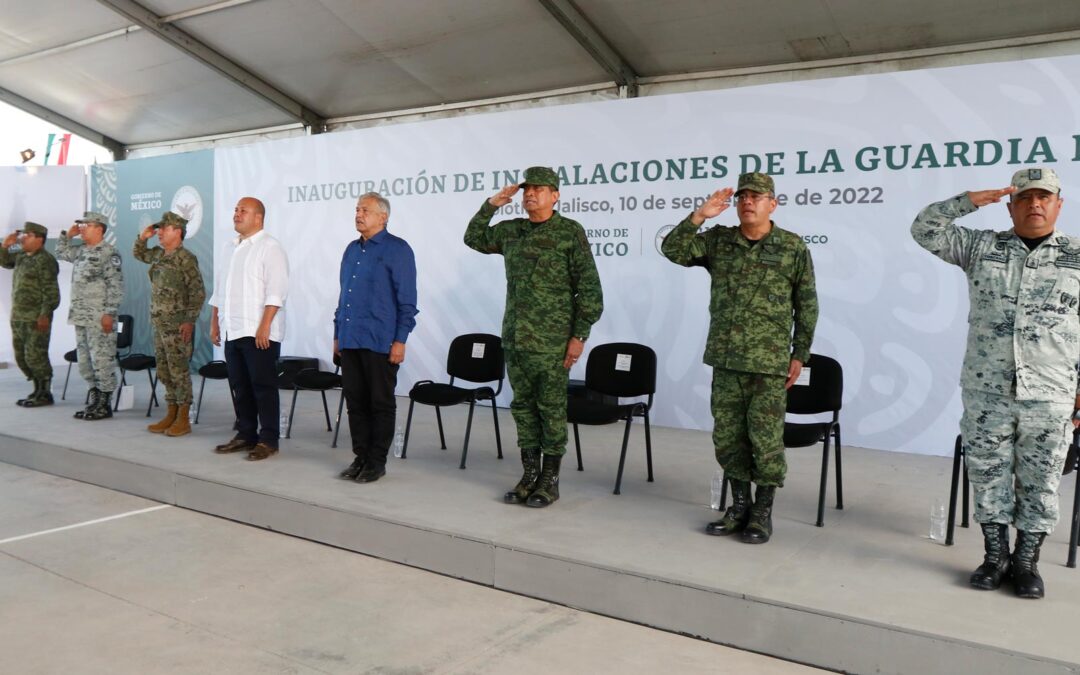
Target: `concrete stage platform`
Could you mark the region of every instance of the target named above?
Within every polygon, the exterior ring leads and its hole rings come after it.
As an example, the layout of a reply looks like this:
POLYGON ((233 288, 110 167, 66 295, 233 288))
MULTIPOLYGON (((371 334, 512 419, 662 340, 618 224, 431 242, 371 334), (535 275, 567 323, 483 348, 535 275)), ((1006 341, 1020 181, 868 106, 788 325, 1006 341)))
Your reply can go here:
MULTIPOLYGON (((704 535, 702 527, 716 515, 706 507, 714 465, 708 433, 654 427, 655 484, 645 482, 643 428, 634 428, 621 496, 612 495, 621 433, 620 427, 583 428, 585 472, 577 472, 568 454, 560 502, 545 511, 504 505, 500 498, 521 473, 510 414, 500 411, 506 460, 496 460, 490 412, 476 415, 467 471, 457 469, 467 407, 444 410, 449 451, 439 451, 433 409, 417 407, 407 460, 391 459, 385 479, 364 486, 335 478, 351 459, 346 428, 339 448, 331 449, 317 392, 300 393, 292 440, 284 440, 279 456, 251 464, 238 455, 214 456, 212 446, 231 437, 232 416, 224 383, 208 381, 201 422, 190 436, 172 440, 145 432, 146 385, 137 379, 136 408, 100 423, 73 420, 86 389, 74 374, 67 401, 50 408, 23 410, 12 404, 29 390, 17 371, 0 370, 0 460, 565 605, 821 667, 860 673, 1080 673, 1080 570, 1066 569, 1067 522, 1045 543, 1041 567, 1049 593, 1044 601, 1020 601, 1006 587, 997 593, 969 590, 966 577, 982 557, 979 530, 957 529, 957 544, 949 548, 927 539, 930 506, 936 498, 947 499, 951 459, 845 448, 845 511, 827 507, 825 528, 814 527, 820 449, 790 450, 788 485, 777 495, 774 541, 761 547, 704 535)), ((1062 483, 1067 503, 1071 503, 1074 476, 1062 483)), ((399 401, 399 419, 404 420, 407 401, 399 401)))

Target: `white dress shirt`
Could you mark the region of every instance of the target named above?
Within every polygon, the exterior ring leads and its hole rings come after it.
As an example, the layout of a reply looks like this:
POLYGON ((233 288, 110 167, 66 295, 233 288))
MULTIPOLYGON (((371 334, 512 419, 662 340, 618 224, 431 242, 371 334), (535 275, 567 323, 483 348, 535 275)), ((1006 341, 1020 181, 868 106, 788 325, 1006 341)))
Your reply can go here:
POLYGON ((231 241, 226 252, 228 261, 220 268, 228 271, 223 285, 217 282, 209 304, 218 308, 221 335, 227 340, 255 336, 267 305, 280 307, 271 323, 269 339, 276 342, 283 341, 285 330, 284 304, 288 287, 288 263, 286 254, 281 244, 263 230, 244 239, 238 238, 231 241))

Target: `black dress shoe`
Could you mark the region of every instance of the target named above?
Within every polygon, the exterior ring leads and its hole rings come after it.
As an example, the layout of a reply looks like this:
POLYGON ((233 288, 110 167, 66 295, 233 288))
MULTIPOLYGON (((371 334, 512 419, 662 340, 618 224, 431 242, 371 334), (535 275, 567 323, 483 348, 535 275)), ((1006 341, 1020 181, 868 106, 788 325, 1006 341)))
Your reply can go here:
POLYGON ((351 465, 344 470, 340 472, 339 476, 344 479, 349 480, 356 480, 359 474, 363 471, 365 463, 362 458, 357 457, 352 463, 351 465))
POLYGON ((386 474, 385 467, 366 467, 356 476, 355 481, 361 483, 369 483, 377 481, 386 474))

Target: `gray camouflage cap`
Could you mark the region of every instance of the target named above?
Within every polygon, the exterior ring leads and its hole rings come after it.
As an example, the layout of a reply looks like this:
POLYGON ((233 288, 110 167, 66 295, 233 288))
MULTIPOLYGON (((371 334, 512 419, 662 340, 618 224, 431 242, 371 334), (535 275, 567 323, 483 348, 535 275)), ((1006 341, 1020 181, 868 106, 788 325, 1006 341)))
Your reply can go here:
POLYGON ((95 212, 84 212, 83 217, 75 220, 76 223, 83 224, 87 224, 92 223, 101 225, 104 227, 108 227, 108 219, 102 214, 95 212))
POLYGON ((523 181, 519 186, 533 185, 537 186, 546 185, 552 187, 555 191, 559 190, 559 180, 558 175, 551 167, 536 166, 525 169, 523 181))
POLYGON ((742 173, 738 181, 736 192, 737 193, 747 190, 757 193, 771 193, 775 194, 775 186, 772 177, 766 174, 758 172, 742 173))
POLYGON ((1011 185, 1016 188, 1014 194, 1018 194, 1031 189, 1042 189, 1055 194, 1059 194, 1061 190, 1060 180, 1052 169, 1039 167, 1019 170, 1012 177, 1011 185))

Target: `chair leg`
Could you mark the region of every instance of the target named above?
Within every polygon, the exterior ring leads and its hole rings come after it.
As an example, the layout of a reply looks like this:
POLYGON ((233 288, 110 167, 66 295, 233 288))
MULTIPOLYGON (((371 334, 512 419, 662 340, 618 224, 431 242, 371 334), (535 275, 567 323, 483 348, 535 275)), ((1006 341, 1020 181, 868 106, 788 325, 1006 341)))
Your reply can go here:
POLYGON ((121 369, 121 376, 116 392, 116 397, 114 407, 114 412, 117 412, 119 403, 120 395, 121 392, 126 383, 126 373, 124 369, 121 369))
POLYGON ((466 468, 466 462, 468 447, 471 431, 471 426, 473 418, 475 405, 475 401, 470 401, 469 408, 466 431, 462 452, 461 462, 459 468, 463 470, 466 468))
POLYGON ((624 434, 621 451, 614 494, 618 495, 621 494, 621 482, 623 474, 625 461, 627 450, 630 427, 632 423, 632 415, 628 415, 627 422, 624 430, 624 434))
POLYGON ((577 471, 583 471, 581 448, 578 425, 575 423, 573 427, 575 444, 578 468, 577 466, 577 471))
POLYGON ((825 500, 827 485, 827 476, 829 460, 829 447, 831 436, 826 434, 823 444, 822 465, 819 494, 819 499, 816 526, 823 527, 824 504, 825 500))
POLYGON ((327 425, 327 430, 328 432, 332 431, 332 427, 330 419, 326 397, 325 390, 320 390, 324 411, 325 418, 327 425))
POLYGON ((405 459, 407 455, 407 449, 408 445, 414 406, 416 402, 410 398, 409 411, 408 409, 407 419, 403 442, 401 459, 405 459))
POLYGON ((336 448, 339 434, 343 405, 344 407, 344 392, 343 389, 339 402, 339 406, 337 411, 337 415, 334 427, 334 434, 331 446, 332 448, 336 448))
POLYGON ((842 472, 842 468, 840 427, 837 424, 834 428, 835 447, 834 452, 835 456, 836 482, 836 507, 839 511, 843 509, 842 472))
POLYGON ((954 545, 954 540, 955 516, 959 484, 960 480, 960 472, 962 456, 962 439, 958 437, 955 444, 950 486, 949 507, 945 545, 954 545))
POLYGON ((437 423, 440 439, 441 449, 445 450, 447 449, 443 427, 441 417, 441 411, 439 406, 435 406, 436 415, 437 419, 437 423))
POLYGON ((725 472, 722 480, 721 495, 719 507, 720 512, 726 510, 726 501, 728 486, 728 481, 726 477, 726 472, 725 472))
POLYGON ((497 448, 497 455, 498 459, 503 459, 503 455, 501 445, 501 438, 497 414, 497 409, 495 399, 491 399, 497 448))
POLYGON ((648 410, 646 410, 644 416, 644 420, 646 447, 647 471, 647 482, 654 482, 651 448, 651 436, 648 410))
POLYGON ((970 505, 969 501, 970 493, 970 484, 966 460, 966 453, 963 453, 963 470, 962 472, 963 496, 962 500, 963 510, 961 522, 961 526, 965 528, 969 528, 969 521, 970 505))
POLYGON ((199 420, 199 416, 201 412, 201 402, 202 402, 205 385, 206 378, 202 377, 200 385, 200 390, 196 406, 195 424, 198 424, 199 420))
POLYGON ((68 365, 61 400, 66 400, 66 392, 68 387, 72 365, 69 361, 68 365))
POLYGON ((286 432, 284 437, 287 439, 291 437, 291 429, 293 422, 296 401, 299 390, 294 387, 294 392, 291 403, 286 432))
POLYGON ((156 394, 156 378, 152 375, 149 369, 147 371, 151 386, 152 395, 150 400, 148 403, 148 407, 146 417, 151 417, 152 407, 157 403, 156 394))
POLYGON ((1077 457, 1077 467, 1074 469, 1076 478, 1074 485, 1074 497, 1067 567, 1076 568, 1076 560, 1078 541, 1080 537, 1080 456, 1077 457))

